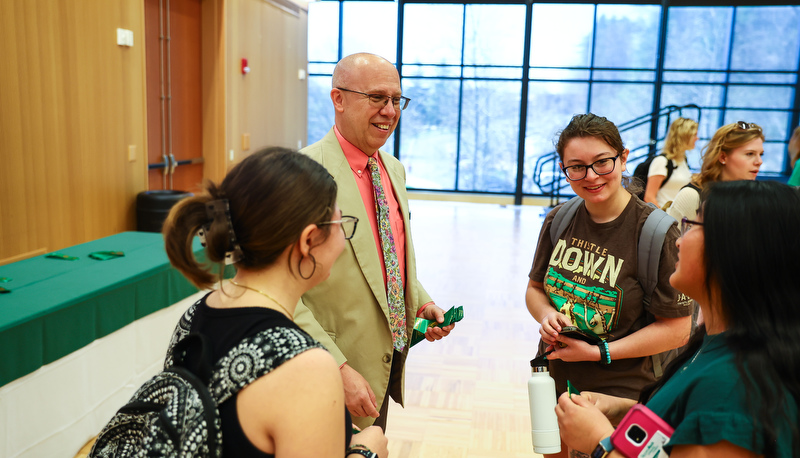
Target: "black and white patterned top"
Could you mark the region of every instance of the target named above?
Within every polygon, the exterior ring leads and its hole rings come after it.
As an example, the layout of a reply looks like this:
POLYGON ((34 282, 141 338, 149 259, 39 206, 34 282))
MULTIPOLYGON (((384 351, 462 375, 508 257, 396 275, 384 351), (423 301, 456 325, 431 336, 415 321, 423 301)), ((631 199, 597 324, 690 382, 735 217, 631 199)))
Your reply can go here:
MULTIPOLYGON (((279 311, 259 307, 248 307, 225 309, 212 308, 206 304, 207 294, 188 308, 181 318, 173 333, 165 362, 165 367, 172 365, 175 359, 172 354, 175 344, 191 333, 202 335, 209 340, 214 365, 212 378, 209 385, 212 396, 218 400, 223 433, 224 456, 267 456, 253 447, 241 429, 235 407, 235 394, 248 384, 292 358, 309 349, 325 348, 279 311)), ((195 361, 200 357, 189 350, 187 354, 189 362, 195 361)), ((348 417, 344 425, 351 425, 348 417)))
MULTIPOLYGON (((321 344, 290 322, 290 327, 276 326, 265 329, 253 335, 246 336, 235 346, 229 349, 223 357, 217 360, 209 386, 212 394, 220 405, 234 394, 259 377, 266 374, 286 361, 303 352, 313 348, 324 348, 321 344)), ((224 310, 212 309, 205 305, 206 295, 188 308, 179 321, 170 341, 165 362, 165 368, 173 366, 175 361, 173 351, 176 344, 192 332, 192 323, 199 307, 204 308, 205 314, 212 313, 231 315, 224 310)), ((253 308, 233 309, 234 314, 255 315, 272 312, 284 317, 271 309, 253 308)))

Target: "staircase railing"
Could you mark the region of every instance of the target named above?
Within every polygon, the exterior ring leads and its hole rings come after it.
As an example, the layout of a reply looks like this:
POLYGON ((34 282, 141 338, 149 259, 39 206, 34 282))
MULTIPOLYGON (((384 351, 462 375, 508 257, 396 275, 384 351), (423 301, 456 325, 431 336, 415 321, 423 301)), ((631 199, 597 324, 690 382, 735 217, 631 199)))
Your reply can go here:
MULTIPOLYGON (((673 119, 679 117, 690 117, 700 123, 702 112, 699 106, 692 104, 680 106, 671 105, 662 108, 656 113, 649 113, 617 125, 619 132, 624 137, 624 132, 630 131, 643 125, 651 125, 656 122, 656 138, 651 138, 648 143, 632 147, 628 146, 630 152, 628 158, 629 170, 633 170, 633 166, 648 157, 656 154, 656 145, 665 139, 673 119), (697 116, 692 116, 684 112, 692 112, 697 116)), ((554 151, 540 156, 535 163, 533 174, 533 182, 545 195, 550 197, 550 207, 558 204, 561 197, 567 197, 561 191, 570 186, 564 178, 559 166, 559 159, 558 154, 554 151)))

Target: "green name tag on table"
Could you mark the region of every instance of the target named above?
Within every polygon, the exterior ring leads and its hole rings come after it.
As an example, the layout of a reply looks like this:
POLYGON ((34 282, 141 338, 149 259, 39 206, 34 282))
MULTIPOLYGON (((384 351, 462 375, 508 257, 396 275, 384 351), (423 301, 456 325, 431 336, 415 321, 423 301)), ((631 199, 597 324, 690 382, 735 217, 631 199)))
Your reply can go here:
POLYGON ((72 261, 77 260, 80 258, 73 256, 66 255, 59 253, 51 253, 45 256, 47 258, 65 260, 72 261))
POLYGON ((417 317, 414 324, 410 346, 413 346, 423 340, 424 340, 424 334, 429 327, 441 327, 448 326, 463 319, 464 315, 463 306, 454 306, 444 313, 444 322, 440 323, 433 321, 417 317))
POLYGON ((98 260, 106 260, 113 259, 124 256, 124 253, 120 251, 99 251, 88 254, 90 258, 98 260))

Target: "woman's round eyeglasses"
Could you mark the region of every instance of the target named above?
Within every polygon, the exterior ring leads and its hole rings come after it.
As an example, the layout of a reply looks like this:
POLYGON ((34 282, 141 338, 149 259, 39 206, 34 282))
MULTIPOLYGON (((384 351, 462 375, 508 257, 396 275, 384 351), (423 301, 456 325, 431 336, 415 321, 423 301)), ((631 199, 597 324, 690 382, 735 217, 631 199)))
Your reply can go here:
POLYGON ((565 174, 570 180, 575 181, 581 180, 585 178, 590 167, 596 175, 606 175, 614 171, 615 167, 616 159, 620 157, 620 153, 615 156, 607 158, 600 159, 588 165, 574 165, 566 167, 562 167, 562 169, 565 174))

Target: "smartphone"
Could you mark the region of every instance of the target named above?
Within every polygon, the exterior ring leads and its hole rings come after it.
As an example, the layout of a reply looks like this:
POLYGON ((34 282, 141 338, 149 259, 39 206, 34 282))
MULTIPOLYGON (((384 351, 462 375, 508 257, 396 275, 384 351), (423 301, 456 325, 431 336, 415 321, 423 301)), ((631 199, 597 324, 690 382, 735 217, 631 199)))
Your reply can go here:
POLYGON ((579 339, 591 344, 595 345, 601 342, 601 339, 595 334, 588 331, 583 330, 575 326, 564 326, 559 334, 572 338, 579 339))
POLYGON ((611 441, 615 449, 628 458, 659 458, 668 456, 662 447, 668 440, 674 431, 672 427, 643 404, 636 404, 627 413, 611 436, 611 441))

